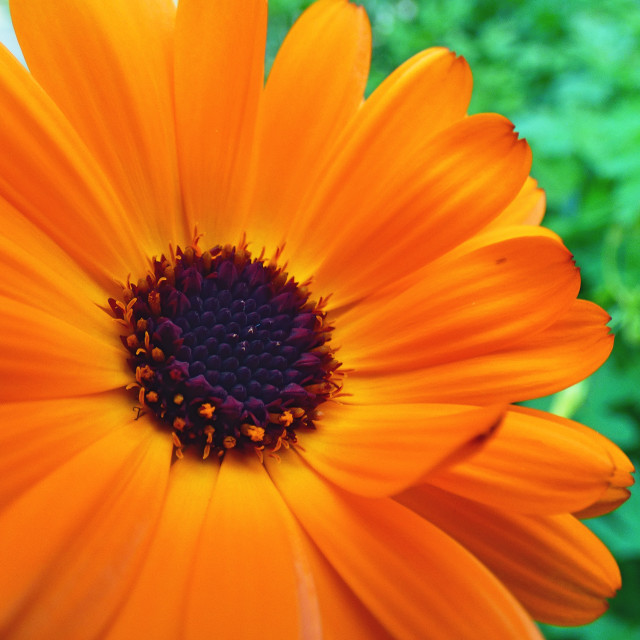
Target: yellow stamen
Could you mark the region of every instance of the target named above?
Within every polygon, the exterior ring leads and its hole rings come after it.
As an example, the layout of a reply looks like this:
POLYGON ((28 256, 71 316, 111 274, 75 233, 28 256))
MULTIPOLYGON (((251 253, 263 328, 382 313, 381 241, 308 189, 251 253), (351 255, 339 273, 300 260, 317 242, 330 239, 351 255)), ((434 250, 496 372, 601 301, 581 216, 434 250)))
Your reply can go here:
POLYGON ((236 439, 232 436, 226 436, 223 440, 223 446, 228 449, 234 448, 236 445, 236 439))
POLYGON ((174 419, 173 424, 174 428, 175 428, 180 431, 181 431, 185 428, 186 422, 183 418, 178 416, 174 419))
POLYGON ((126 340, 128 348, 133 349, 139 347, 139 341, 136 335, 134 334, 130 334, 132 335, 127 336, 126 340))
POLYGON ((241 425, 241 431, 244 435, 248 437, 255 442, 259 442, 263 440, 265 432, 264 428, 249 424, 246 423, 241 425))
POLYGON ((303 388, 310 393, 317 394, 328 394, 332 391, 333 387, 329 382, 321 382, 321 383, 309 385, 303 388))
POLYGON ((142 367, 137 367, 136 372, 136 379, 141 380, 151 380, 154 376, 154 372, 149 365, 145 365, 142 367))
POLYGON ((173 402, 177 405, 181 405, 184 401, 184 396, 181 394, 176 394, 173 399, 173 402))
POLYGON ((203 417, 208 419, 212 418, 213 414, 215 411, 215 407, 209 403, 203 403, 198 410, 199 415, 203 417))

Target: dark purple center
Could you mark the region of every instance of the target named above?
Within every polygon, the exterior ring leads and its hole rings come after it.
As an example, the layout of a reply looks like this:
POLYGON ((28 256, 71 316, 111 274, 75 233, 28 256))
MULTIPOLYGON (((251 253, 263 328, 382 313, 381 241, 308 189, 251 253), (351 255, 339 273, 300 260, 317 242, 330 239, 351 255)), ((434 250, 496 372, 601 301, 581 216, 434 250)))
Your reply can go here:
POLYGON ((153 261, 153 274, 125 290, 125 305, 109 300, 114 313, 130 326, 131 333, 121 338, 132 356, 129 361, 135 374, 140 398, 161 420, 172 427, 179 456, 183 446, 192 443, 201 445, 206 458, 211 451, 246 445, 277 448, 285 441, 295 441, 295 428, 312 425, 316 407, 336 391, 339 386, 331 377, 339 365, 328 343, 331 331, 320 305, 309 299, 309 292, 275 265, 252 257, 245 247, 217 247, 198 256, 191 246, 184 251, 178 250, 174 262, 164 257, 153 261))

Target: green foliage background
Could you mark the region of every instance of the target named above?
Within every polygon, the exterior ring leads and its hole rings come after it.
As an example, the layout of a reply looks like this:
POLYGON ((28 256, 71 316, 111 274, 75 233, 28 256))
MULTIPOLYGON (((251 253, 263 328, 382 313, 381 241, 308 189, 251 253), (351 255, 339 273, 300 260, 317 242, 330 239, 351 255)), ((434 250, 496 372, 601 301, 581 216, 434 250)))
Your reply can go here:
MULTIPOLYGON (((416 52, 433 45, 445 45, 467 59, 474 73, 475 89, 470 112, 496 111, 510 117, 535 152, 532 173, 547 192, 548 211, 545 224, 559 233, 573 252, 584 276, 581 297, 596 301, 609 311, 617 338, 612 358, 590 379, 552 397, 540 399, 530 404, 573 418, 598 429, 624 448, 636 464, 640 458, 640 6, 636 0, 611 0, 598 4, 585 0, 364 0, 375 35, 370 91, 394 68, 416 52)), ((618 557, 625 586, 607 614, 594 624, 576 629, 563 629, 543 625, 546 637, 567 640, 628 640, 640 637, 640 496, 635 496, 614 514, 588 523, 618 557)), ((296 17, 311 2, 298 0, 271 0, 268 63, 272 61, 278 46, 296 17)), ((0 0, 0 40, 11 43, 13 38, 5 0, 0 0)))

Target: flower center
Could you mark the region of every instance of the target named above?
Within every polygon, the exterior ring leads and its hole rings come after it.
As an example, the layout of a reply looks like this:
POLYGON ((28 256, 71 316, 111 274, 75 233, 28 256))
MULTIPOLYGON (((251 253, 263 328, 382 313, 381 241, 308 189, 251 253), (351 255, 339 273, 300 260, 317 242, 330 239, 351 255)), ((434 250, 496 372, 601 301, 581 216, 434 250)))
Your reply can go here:
POLYGON ((109 300, 112 309, 128 333, 122 337, 136 381, 127 388, 137 388, 140 404, 154 412, 162 423, 170 426, 177 456, 182 457, 182 447, 193 444, 199 447, 205 459, 214 451, 219 455, 234 447, 254 448, 260 457, 265 447, 272 451, 296 441, 296 429, 313 426, 317 407, 340 389, 339 365, 329 344, 332 327, 326 321, 322 300, 313 302, 306 284, 299 284, 272 260, 253 258, 243 242, 236 247, 228 245, 203 252, 195 245, 152 261, 152 272, 136 284, 129 283, 124 289, 124 301, 109 300))

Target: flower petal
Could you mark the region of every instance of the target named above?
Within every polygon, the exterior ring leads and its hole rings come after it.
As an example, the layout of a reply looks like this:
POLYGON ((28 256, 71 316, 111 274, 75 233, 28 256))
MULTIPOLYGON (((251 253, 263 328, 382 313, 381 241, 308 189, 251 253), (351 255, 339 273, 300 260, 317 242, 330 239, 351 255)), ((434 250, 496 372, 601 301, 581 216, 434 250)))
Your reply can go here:
POLYGON ((510 204, 504 209, 500 215, 487 225, 486 230, 513 225, 536 225, 540 224, 544 216, 546 205, 546 199, 545 192, 539 188, 536 180, 529 176, 518 194, 510 204))
POLYGON ((524 407, 513 406, 510 413, 516 413, 529 419, 542 420, 554 424, 554 428, 562 430, 570 429, 578 433, 581 438, 589 438, 595 446, 599 447, 605 451, 609 457, 615 473, 609 478, 609 483, 606 490, 594 503, 574 514, 581 518, 591 518, 611 512, 626 501, 630 496, 630 492, 627 488, 634 484, 634 479, 631 474, 635 470, 633 465, 623 451, 610 440, 595 430, 572 420, 537 410, 524 407))
POLYGON ((3 310, 0 328, 0 378, 3 382, 0 386, 0 401, 14 401, 42 398, 69 397, 101 392, 117 388, 123 388, 131 379, 131 374, 126 371, 126 361, 115 330, 115 323, 102 333, 93 329, 86 330, 73 325, 77 321, 68 322, 43 312, 31 306, 0 295, 0 306, 3 310))
POLYGON ((3 115, 3 125, 0 129, 0 201, 4 232, 11 239, 15 234, 26 235, 26 231, 14 231, 14 227, 24 227, 17 212, 23 215, 59 245, 86 271, 106 289, 113 286, 114 273, 124 277, 132 269, 146 270, 145 248, 149 246, 150 238, 134 227, 101 170, 78 136, 51 100, 37 84, 23 66, 0 47, 0 105, 3 115))
POLYGON ((480 236, 483 242, 469 242, 421 270, 416 284, 399 295, 356 306, 342 316, 334 334, 336 342, 342 346, 341 357, 361 375, 400 372, 473 357, 504 348, 549 325, 567 310, 577 295, 580 284, 579 272, 575 267, 571 255, 559 240, 542 233, 535 227, 520 227, 480 236))
POLYGON ((228 452, 225 456, 196 551, 184 616, 186 627, 183 636, 188 640, 201 640, 204 629, 214 629, 220 637, 251 638, 257 629, 268 629, 270 637, 319 639, 321 635, 314 584, 299 539, 302 534, 257 458, 228 452))
POLYGON ((89 327, 97 331, 111 333, 115 322, 93 302, 105 305, 110 293, 90 279, 87 273, 46 234, 35 226, 4 201, 0 200, 0 215, 2 222, 0 233, 0 272, 4 275, 0 282, 0 294, 10 299, 32 306, 35 314, 39 310, 85 329, 89 327))
POLYGON ((0 506, 6 505, 85 449, 105 436, 117 425, 129 421, 134 415, 131 410, 132 403, 121 391, 91 396, 39 401, 8 402, 0 404, 0 422, 3 426, 0 432, 0 446, 3 452, 0 462, 0 475, 3 479, 0 488, 0 506))
POLYGON ((280 462, 264 457, 267 469, 290 508, 321 552, 370 611, 374 613, 392 636, 399 638, 505 638, 541 638, 538 631, 506 589, 474 558, 439 530, 390 499, 372 499, 355 496, 325 482, 311 470, 293 452, 282 457, 280 462))
MULTIPOLYGON (((316 254, 319 263, 314 276, 320 291, 332 291, 339 304, 347 304, 407 275, 448 251, 473 234, 499 213, 517 193, 527 176, 532 155, 526 142, 518 139, 509 121, 495 114, 484 114, 463 119, 425 142, 415 130, 410 148, 403 148, 395 138, 378 145, 374 139, 358 158, 354 158, 342 182, 318 187, 318 193, 325 197, 307 213, 315 223, 308 233, 325 244, 316 254), (321 228, 326 221, 331 223, 331 242, 321 228)), ((388 124, 379 123, 382 132, 386 135, 388 124)), ((412 121, 404 126, 417 126, 412 121)))
POLYGON ((394 405, 361 406, 337 405, 323 407, 323 417, 317 424, 317 429, 310 433, 301 432, 299 453, 315 470, 345 489, 366 496, 384 496, 401 491, 433 468, 470 447, 475 448, 491 436, 500 423, 504 407, 475 408, 451 405, 394 405))
POLYGON ((614 559, 600 540, 583 525, 570 515, 543 516, 526 516, 497 510, 431 487, 423 486, 410 490, 395 498, 454 537, 493 571, 526 608, 535 619, 552 624, 569 625, 588 624, 607 610, 606 598, 612 597, 620 586, 620 575, 614 559))
MULTIPOLYGON (((113 425, 112 432, 80 453, 10 504, 0 515, 0 592, 3 603, 0 626, 12 638, 35 638, 50 637, 52 628, 60 638, 95 637, 125 595, 136 564, 140 559, 157 516, 164 493, 171 452, 171 439, 159 436, 143 426, 137 429, 127 425, 113 425)), ((87 418, 87 428, 91 427, 91 418, 87 418)))
MULTIPOLYGON (((465 116, 471 91, 471 74, 465 61, 444 49, 434 48, 416 55, 397 69, 374 91, 344 130, 326 159, 316 183, 308 186, 308 197, 303 203, 287 240, 287 254, 301 279, 318 273, 318 266, 328 257, 327 250, 338 253, 340 262, 350 255, 343 250, 344 244, 354 241, 353 228, 371 224, 370 208, 378 215, 385 210, 378 200, 383 194, 389 202, 398 201, 399 192, 414 178, 415 168, 428 141, 441 130, 465 116), (390 184, 391 166, 396 166, 396 174, 390 184)), ((383 216, 385 221, 392 221, 394 212, 390 211, 383 216)), ((416 213, 413 208, 405 217, 416 213)))
POLYGON ((612 459, 605 448, 592 437, 552 420, 549 414, 540 413, 531 415, 515 411, 507 411, 500 429, 475 455, 453 466, 435 471, 426 478, 429 483, 448 491, 503 510, 531 514, 549 514, 575 511, 586 507, 597 501, 618 475, 612 459))
POLYGON ((392 402, 459 402, 481 404, 512 402, 548 395, 576 383, 591 374, 607 359, 612 347, 613 339, 606 324, 610 317, 599 307, 587 301, 576 300, 568 312, 546 329, 501 351, 477 357, 400 374, 368 376, 353 372, 349 377, 347 389, 357 403, 392 402))
POLYGON ((251 212, 256 214, 249 224, 249 235, 261 244, 272 247, 284 244, 289 228, 298 222, 299 205, 304 194, 315 181, 325 155, 335 142, 338 135, 361 104, 367 79, 371 50, 371 35, 367 15, 363 8, 342 0, 320 0, 305 11, 286 36, 271 69, 261 103, 260 129, 258 138, 257 183, 251 212))
POLYGON ((181 636, 184 607, 189 598, 187 586, 194 562, 198 562, 195 551, 202 528, 207 507, 211 499, 219 467, 215 464, 202 464, 201 460, 186 456, 183 460, 171 466, 168 488, 157 528, 154 532, 149 551, 139 572, 138 577, 126 600, 106 634, 106 640, 129 640, 133 638, 152 638, 156 640, 173 640, 181 636), (153 611, 153 615, 140 615, 145 611, 153 611))
POLYGON ((172 87, 172 43, 175 9, 171 0, 90 0, 60 0, 55 3, 44 0, 11 0, 12 16, 19 42, 29 68, 36 79, 62 110, 104 170, 134 223, 137 234, 154 242, 149 252, 156 253, 164 249, 169 241, 183 240, 185 231, 176 212, 180 207, 174 125, 172 87))
POLYGON ((246 195, 251 154, 259 97, 263 84, 263 67, 266 32, 267 4, 265 0, 182 0, 179 5, 176 22, 175 84, 176 120, 183 197, 190 225, 200 224, 211 239, 210 244, 238 241, 245 228, 241 203, 246 195))
POLYGON ((343 640, 347 638, 354 640, 393 640, 393 638, 348 586, 309 538, 305 535, 303 539, 305 546, 305 552, 311 566, 316 587, 322 620, 322 637, 326 640, 343 640))

